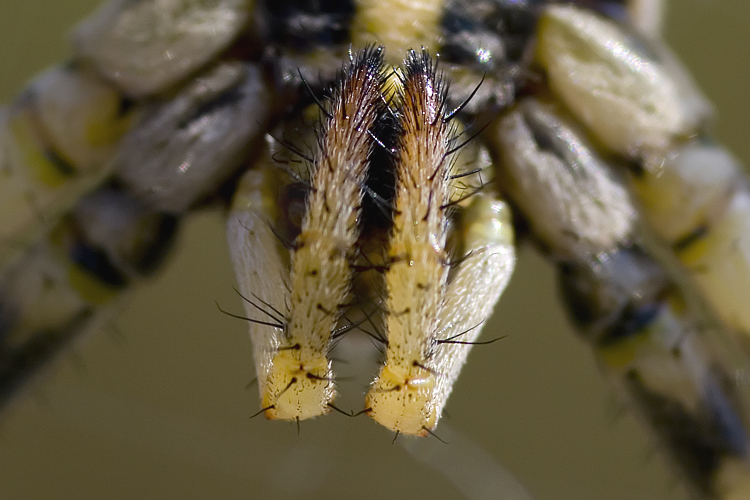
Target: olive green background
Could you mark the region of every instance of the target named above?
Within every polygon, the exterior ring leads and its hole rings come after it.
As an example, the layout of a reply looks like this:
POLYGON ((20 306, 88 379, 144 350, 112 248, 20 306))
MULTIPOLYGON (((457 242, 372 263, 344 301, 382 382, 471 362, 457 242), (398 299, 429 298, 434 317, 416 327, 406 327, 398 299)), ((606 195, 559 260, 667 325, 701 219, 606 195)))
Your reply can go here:
MULTIPOLYGON (((524 249, 513 281, 485 332, 485 338, 507 335, 500 343, 475 349, 456 387, 438 432, 451 444, 422 443, 422 458, 434 452, 452 480, 413 459, 399 442, 392 446, 392 435, 366 418, 351 419, 335 414, 302 424, 299 436, 295 425, 248 418, 258 407, 257 390, 244 387, 254 377, 246 325, 218 313, 214 301, 238 312, 242 307, 232 290, 233 278, 219 214, 193 216, 182 237, 180 251, 158 278, 129 296, 127 311, 113 322, 118 334, 98 333, 60 363, 54 374, 40 382, 0 423, 0 497, 9 499, 94 498, 280 498, 311 499, 462 498, 456 483, 472 491, 473 498, 504 498, 496 488, 495 469, 502 463, 540 500, 684 498, 682 489, 632 418, 624 414, 598 373, 586 348, 571 332, 556 301, 552 270, 528 249, 524 249)), ((674 0, 665 35, 717 107, 717 136, 741 158, 750 162, 750 95, 750 3, 745 0, 674 0)), ((97 4, 97 0, 0 0, 0 102, 8 102, 34 73, 70 55, 65 35, 97 4)), ((347 384, 344 404, 361 405, 364 386, 347 384)), ((369 348, 368 342, 353 343, 350 349, 369 348)))

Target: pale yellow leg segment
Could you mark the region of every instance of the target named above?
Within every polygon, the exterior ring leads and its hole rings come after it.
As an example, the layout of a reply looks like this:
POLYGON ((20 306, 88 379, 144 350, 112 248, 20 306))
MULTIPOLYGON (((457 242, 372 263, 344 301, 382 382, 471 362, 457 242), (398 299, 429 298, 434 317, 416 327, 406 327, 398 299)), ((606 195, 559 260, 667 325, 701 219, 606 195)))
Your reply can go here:
MULTIPOLYGON (((685 249, 676 252, 679 259, 683 262, 708 301, 728 324, 750 336, 750 193, 744 191, 734 196, 723 217, 710 227, 707 234, 685 249)), ((750 342, 750 337, 745 339, 750 342)))
POLYGON ((439 418, 447 399, 472 347, 482 330, 484 321, 488 319, 510 279, 515 263, 514 234, 510 210, 506 203, 497 198, 489 191, 475 196, 462 218, 461 225, 457 230, 459 239, 463 240, 462 253, 466 258, 459 266, 458 270, 450 282, 441 311, 439 327, 440 336, 433 361, 437 377, 437 383, 432 398, 432 403, 439 418))
POLYGON ((147 0, 134 2, 118 0, 104 3, 95 13, 84 20, 76 29, 73 38, 77 57, 95 65, 100 72, 132 96, 142 97, 155 94, 178 82, 205 64, 228 46, 247 25, 255 2, 251 0, 147 0))
POLYGON ((645 51, 640 43, 613 21, 587 10, 568 5, 554 5, 547 8, 539 20, 537 56, 546 72, 550 87, 569 108, 574 115, 609 149, 626 157, 637 158, 647 151, 663 151, 670 147, 675 137, 690 135, 705 121, 710 112, 710 106, 689 77, 663 47, 652 47, 650 52, 645 51), (654 58, 653 53, 659 54, 660 60, 654 58))
POLYGON ((240 181, 227 222, 227 237, 233 263, 237 276, 240 293, 252 302, 243 302, 248 318, 255 318, 268 324, 250 323, 249 330, 252 343, 260 393, 265 395, 275 369, 273 360, 284 340, 285 317, 288 300, 289 256, 287 251, 274 233, 273 225, 279 217, 277 202, 280 170, 267 161, 247 172, 240 181), (283 314, 277 315, 264 304, 272 306, 283 314), (259 308, 271 314, 271 316, 262 313, 259 308))
MULTIPOLYGON (((637 222, 631 198, 608 165, 589 144, 576 125, 564 115, 564 108, 526 97, 498 121, 497 127, 488 131, 491 146, 499 159, 501 184, 527 222, 535 240, 558 265, 560 287, 570 315, 585 340, 590 343, 607 375, 659 443, 699 498, 742 498, 750 479, 750 435, 748 431, 749 406, 745 384, 731 383, 737 368, 722 342, 718 343, 683 298, 667 271, 638 243, 637 222)), ((665 199, 675 195, 675 190, 666 190, 665 199)), ((689 213, 690 204, 679 205, 689 213)))
POLYGON ((62 67, 49 70, 32 83, 25 94, 7 110, 0 111, 0 270, 16 259, 53 224, 62 213, 71 208, 78 198, 101 182, 111 171, 111 162, 118 140, 130 124, 130 113, 123 114, 121 109, 122 97, 116 90, 95 76, 79 69, 62 67))
POLYGON ((668 242, 709 303, 723 320, 732 328, 746 333, 750 332, 750 235, 750 194, 739 163, 720 146, 703 144, 694 141, 676 150, 664 160, 648 158, 645 171, 632 177, 632 185, 644 209, 646 217, 659 236, 668 242))
POLYGON ((631 170, 633 190, 639 199, 645 216, 658 235, 668 243, 718 317, 734 330, 750 333, 750 238, 750 194, 740 166, 722 149, 693 138, 700 135, 709 112, 708 105, 679 65, 659 46, 646 53, 618 24, 587 11, 570 6, 548 7, 540 22, 538 57, 546 71, 550 87, 601 143, 615 153, 639 163, 639 168, 631 170))

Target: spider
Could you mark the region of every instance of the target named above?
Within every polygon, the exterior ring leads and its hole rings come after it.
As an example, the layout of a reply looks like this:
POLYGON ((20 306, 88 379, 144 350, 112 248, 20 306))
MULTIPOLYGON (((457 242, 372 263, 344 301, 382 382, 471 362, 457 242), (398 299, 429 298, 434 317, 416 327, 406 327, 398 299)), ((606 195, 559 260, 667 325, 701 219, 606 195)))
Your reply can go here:
MULTIPOLYGON (((256 404, 237 381, 252 378, 244 327, 216 313, 212 300, 230 304, 234 299, 220 218, 209 214, 195 217, 184 237, 185 252, 166 268, 163 277, 133 297, 128 313, 114 322, 126 343, 121 346, 99 336, 81 349, 83 375, 76 373, 75 364, 65 363, 57 377, 40 389, 52 409, 26 402, 5 424, 1 461, 9 479, 9 498, 44 498, 41 483, 52 485, 57 496, 93 496, 176 495, 182 487, 186 495, 247 496, 247 492, 267 488, 277 496, 344 497, 418 492, 422 496, 455 498, 455 490, 446 493, 445 480, 432 477, 391 443, 384 432, 374 432, 369 422, 329 417, 303 426, 300 438, 293 429, 245 420, 256 404), (91 462, 79 461, 84 448, 91 452, 91 462), (83 481, 83 477, 101 477, 101 483, 83 481), (205 267, 206 255, 216 267, 205 267), (391 483, 398 489, 386 494, 391 483)), ((664 487, 664 469, 657 458, 646 463, 649 445, 627 417, 612 425, 614 405, 608 402, 608 389, 598 381, 588 350, 570 333, 556 303, 549 270, 528 250, 523 257, 513 284, 501 302, 495 317, 503 320, 502 332, 511 335, 497 347, 476 348, 449 406, 446 424, 491 449, 491 456, 511 469, 538 498, 648 498, 682 494, 664 487), (527 307, 554 313, 544 326, 527 307), (604 457, 592 457, 589 442, 604 447, 604 457), (648 491, 642 482, 658 473, 657 485, 648 491), (560 374, 568 371, 581 382, 575 386, 560 374), (634 466, 633 472, 623 472, 625 454, 634 466), (584 483, 583 470, 592 475, 594 483, 584 483), (602 437, 594 438, 594 427, 604 428, 602 437), (567 413, 557 405, 571 403, 567 413), (582 392, 589 386, 596 386, 592 394, 582 392), (539 469, 549 459, 547 473, 539 469), (541 276, 528 272, 541 267, 541 276), (554 341, 567 347, 565 355, 554 341), (472 397, 471 387, 483 392, 472 397), (620 453, 622 445, 636 446, 620 453), (577 451, 585 457, 569 459, 577 451), (523 297, 521 288, 533 290, 523 297), (599 480, 608 469, 608 480, 599 480)), ((478 459, 473 481, 487 481, 493 474, 491 462, 478 459)), ((742 103, 736 99, 724 106, 712 92, 726 128, 727 114, 742 103)), ((727 145, 743 158, 750 157, 728 134, 732 131, 719 131, 727 145)), ((679 6, 700 20, 699 7, 679 6)), ((738 3, 729 17, 742 21, 738 3)), ((466 441, 443 436, 455 446, 466 441)), ((17 90, 28 74, 11 85, 17 90)))

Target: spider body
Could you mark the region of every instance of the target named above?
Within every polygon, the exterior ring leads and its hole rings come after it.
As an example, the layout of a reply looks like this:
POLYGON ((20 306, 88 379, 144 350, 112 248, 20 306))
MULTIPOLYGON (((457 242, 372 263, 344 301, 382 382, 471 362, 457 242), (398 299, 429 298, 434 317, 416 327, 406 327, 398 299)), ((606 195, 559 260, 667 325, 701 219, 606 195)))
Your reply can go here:
MULTIPOLYGON (((479 99, 474 100, 475 103, 485 103, 490 101, 482 99, 495 99, 494 103, 495 102, 502 102, 502 96, 498 97, 497 95, 494 96, 486 97, 481 97, 481 95, 479 99)), ((502 86, 497 86, 494 84, 485 86, 482 90, 489 88, 489 89, 493 89, 502 88, 502 86)), ((301 65, 304 67, 310 67, 307 65, 301 65)), ((477 74, 475 72, 474 74, 475 78, 477 74)), ((460 52, 458 49, 456 52, 460 52)))

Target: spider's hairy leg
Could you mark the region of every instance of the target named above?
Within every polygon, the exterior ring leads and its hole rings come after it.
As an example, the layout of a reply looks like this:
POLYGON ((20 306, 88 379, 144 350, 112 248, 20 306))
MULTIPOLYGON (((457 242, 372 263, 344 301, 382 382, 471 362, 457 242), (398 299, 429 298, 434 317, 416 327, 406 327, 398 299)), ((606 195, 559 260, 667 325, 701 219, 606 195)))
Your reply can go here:
POLYGON ((448 222, 444 207, 449 201, 448 177, 450 172, 447 154, 453 133, 439 114, 446 91, 436 73, 434 64, 425 52, 419 54, 413 51, 408 54, 401 89, 401 133, 397 145, 399 155, 396 161, 396 184, 392 228, 387 251, 388 268, 385 273, 386 295, 386 332, 388 340, 385 364, 369 391, 366 400, 369 415, 382 424, 398 432, 427 435, 424 428, 433 429, 439 415, 431 402, 436 383, 436 376, 428 360, 428 354, 434 343, 438 327, 438 313, 443 300, 448 276, 446 244, 448 222))
POLYGON ((637 240, 635 209, 627 192, 575 124, 558 105, 528 98, 503 117, 489 135, 493 149, 503 167, 499 172, 504 187, 527 220, 536 241, 557 265, 559 279, 570 316, 577 324, 583 339, 590 343, 601 368, 629 406, 648 429, 698 498, 745 498, 750 486, 750 399, 743 387, 730 384, 734 368, 730 355, 701 331, 700 316, 689 306, 668 273, 637 240))
POLYGON ((238 35, 248 22, 249 4, 242 0, 227 0, 198 5, 181 2, 109 2, 79 26, 75 34, 75 54, 69 65, 49 70, 35 80, 8 109, 0 112, 0 271, 20 256, 84 195, 116 170, 145 197, 171 196, 169 203, 153 203, 154 208, 180 212, 197 198, 213 191, 242 162, 240 157, 247 154, 252 136, 261 137, 257 130, 268 119, 268 97, 257 67, 223 63, 197 77, 191 93, 179 88, 188 75, 203 66, 238 35), (163 96, 148 106, 144 116, 140 113, 142 100, 158 92, 163 96), (159 105, 165 100, 172 101, 170 106, 159 105), (130 130, 127 141, 119 141, 130 130))
POLYGON ((78 198, 101 182, 111 172, 112 160, 119 139, 131 122, 132 112, 127 100, 120 92, 91 71, 76 65, 50 69, 37 78, 7 109, 0 111, 0 272, 21 255, 56 222, 61 215, 72 207, 78 198))
POLYGON ((0 412, 18 396, 20 391, 67 348, 81 340, 84 334, 102 327, 118 309, 114 305, 125 289, 154 271, 171 248, 178 222, 172 215, 152 211, 123 192, 104 187, 81 199, 75 209, 58 223, 49 234, 13 265, 0 279, 0 412))
POLYGON ((254 141, 262 138, 272 102, 258 65, 228 61, 214 65, 146 104, 125 99, 123 91, 100 79, 88 64, 77 60, 73 64, 44 73, 9 110, 0 133, 0 149, 6 174, 0 182, 0 190, 14 188, 0 202, 7 208, 0 217, 4 224, 0 231, 18 231, 14 220, 27 218, 29 203, 33 203, 34 219, 28 222, 22 234, 15 234, 0 246, 0 262, 8 256, 17 262, 0 275, 5 291, 0 302, 0 330, 5 338, 0 347, 4 367, 5 398, 15 395, 24 381, 34 378, 86 331, 105 325, 102 319, 112 308, 100 308, 100 303, 113 301, 135 282, 130 268, 135 266, 135 277, 145 274, 125 254, 151 242, 155 264, 163 259, 175 229, 174 217, 181 216, 206 196, 212 196, 220 184, 242 163, 254 141), (128 279, 115 280, 116 275, 88 246, 103 228, 86 226, 68 239, 80 238, 75 255, 67 247, 52 259, 45 248, 59 246, 59 235, 72 232, 70 222, 85 216, 88 224, 112 225, 112 239, 123 246, 112 250, 115 268, 123 264, 128 279), (119 203, 95 202, 79 196, 114 172, 119 178, 110 189, 118 193, 106 199, 129 199, 119 203), (86 273, 116 281, 98 287, 84 286, 86 273), (172 230, 156 231, 150 221, 161 218, 172 221, 172 230), (42 233, 55 227, 53 223, 73 206, 71 214, 45 240, 42 233), (85 260, 66 267, 58 262, 68 258, 85 260), (62 268, 85 269, 65 276, 62 268), (23 196, 26 206, 17 205, 23 196), (122 233, 115 233, 121 223, 122 233), (87 294, 79 300, 76 294, 87 294))
MULTIPOLYGON (((359 234, 359 223, 369 155, 373 144, 370 135, 382 103, 382 49, 371 48, 359 53, 332 90, 317 139, 317 148, 305 173, 298 173, 307 189, 299 232, 293 242, 288 266, 282 265, 282 257, 269 250, 258 251, 257 246, 268 247, 277 241, 270 228, 247 229, 279 219, 266 205, 276 197, 273 182, 255 187, 252 197, 266 201, 262 203, 237 201, 230 217, 230 240, 240 287, 250 297, 257 297, 269 307, 286 308, 278 325, 269 336, 268 326, 251 323, 251 336, 254 342, 262 405, 268 418, 298 420, 327 413, 334 396, 333 374, 328 356, 332 335, 341 316, 340 307, 345 303, 350 291, 351 272, 349 261, 359 234), (239 210, 245 219, 255 218, 251 227, 234 221, 239 210), (271 242, 263 242, 260 238, 269 238, 271 242), (283 275, 283 286, 277 282, 283 275), (268 290, 270 284, 279 290, 268 290), (275 301, 267 299, 273 293, 275 301)), ((264 169, 282 171, 267 156, 264 169)), ((263 173, 250 172, 248 180, 263 173)))
MULTIPOLYGON (((606 148, 631 163, 629 173, 633 192, 640 203, 645 217, 654 230, 680 262, 706 301, 725 324, 741 334, 750 333, 750 310, 747 306, 750 289, 750 188, 739 164, 725 150, 708 139, 706 130, 711 109, 686 73, 662 46, 651 47, 649 52, 621 27, 586 11, 568 7, 550 7, 541 19, 539 32, 539 58, 547 74, 551 88, 573 113, 606 148), (591 75, 584 78, 575 75, 591 75)), ((746 335, 735 335, 748 351, 750 340, 746 335)))
POLYGON ((448 215, 456 189, 451 176, 457 172, 451 153, 451 146, 455 141, 455 129, 444 119, 446 91, 442 77, 427 52, 418 53, 411 51, 407 57, 400 92, 401 132, 397 142, 396 181, 393 222, 387 252, 388 267, 385 273, 386 298, 385 303, 387 346, 384 365, 365 398, 369 416, 386 427, 400 433, 426 436, 436 425, 448 396, 482 322, 492 309, 509 278, 514 262, 513 239, 507 207, 490 193, 476 198, 465 207, 464 218, 457 226, 455 237, 467 255, 449 284, 449 253, 447 247, 450 221, 448 215))
POLYGON ((696 140, 679 147, 664 158, 647 160, 647 169, 637 169, 630 178, 633 189, 642 205, 645 218, 674 253, 707 301, 726 324, 741 335, 734 335, 746 352, 750 354, 750 313, 747 308, 750 297, 750 190, 740 162, 722 147, 708 140, 696 140))

